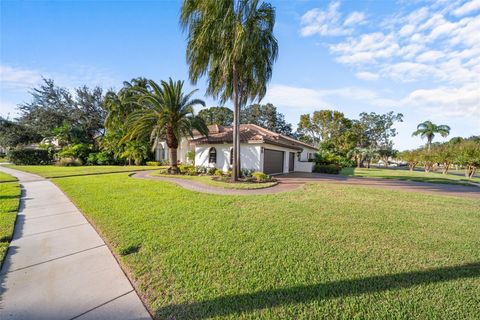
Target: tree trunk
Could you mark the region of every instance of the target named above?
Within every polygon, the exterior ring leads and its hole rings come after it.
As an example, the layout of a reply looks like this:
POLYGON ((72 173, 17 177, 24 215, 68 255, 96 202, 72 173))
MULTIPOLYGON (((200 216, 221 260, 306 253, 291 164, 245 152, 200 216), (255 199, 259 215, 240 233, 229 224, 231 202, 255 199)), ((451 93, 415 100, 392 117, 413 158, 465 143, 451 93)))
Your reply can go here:
POLYGON ((177 163, 177 148, 169 148, 170 158, 170 168, 168 169, 168 173, 173 174, 178 174, 179 172, 178 166, 177 163))
POLYGON ((447 173, 448 175, 448 172, 450 165, 449 163, 445 163, 442 165, 444 165, 442 174, 446 175, 447 173))
POLYGON ((170 168, 168 169, 168 173, 173 174, 178 174, 179 172, 178 166, 177 163, 177 156, 178 140, 176 136, 172 126, 168 125, 166 132, 166 138, 167 146, 169 147, 170 161, 170 168))
POLYGON ((233 153, 232 176, 232 181, 239 181, 240 171, 240 111, 240 105, 238 85, 237 71, 234 65, 233 74, 233 83, 234 103, 233 126, 233 153))
POLYGON ((356 159, 357 164, 357 168, 361 168, 362 161, 360 160, 362 160, 360 156, 357 156, 356 159))

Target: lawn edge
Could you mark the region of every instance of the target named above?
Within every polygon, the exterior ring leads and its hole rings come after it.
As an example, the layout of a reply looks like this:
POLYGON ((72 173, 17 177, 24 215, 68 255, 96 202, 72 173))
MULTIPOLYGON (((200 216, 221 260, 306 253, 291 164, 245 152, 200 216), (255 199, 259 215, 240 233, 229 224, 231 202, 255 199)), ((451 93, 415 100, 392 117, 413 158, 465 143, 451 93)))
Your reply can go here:
MULTIPOLYGON (((137 283, 133 280, 131 272, 127 266, 123 262, 120 256, 115 253, 112 246, 104 232, 97 226, 93 220, 80 209, 75 201, 53 180, 47 179, 50 181, 69 199, 76 208, 89 223, 104 242, 106 246, 111 253, 114 258, 119 266, 122 272, 126 277, 132 286, 134 290, 139 298, 142 304, 150 315, 152 319, 158 319, 153 315, 155 314, 148 304, 145 296, 143 296, 139 290, 137 283)), ((115 172, 118 173, 126 173, 124 172, 115 172)), ((59 177, 56 179, 63 178, 65 177, 59 177)))
POLYGON ((6 182, 3 183, 16 183, 20 192, 19 193, 19 194, 16 211, 15 216, 15 218, 13 222, 13 228, 10 240, 8 242, 7 240, 8 245, 6 250, 5 251, 3 256, 0 256, 0 271, 3 267, 4 261, 7 256, 10 249, 10 244, 13 238, 16 228, 17 218, 18 220, 18 214, 22 197, 24 194, 24 190, 18 180, 14 181, 6 182))

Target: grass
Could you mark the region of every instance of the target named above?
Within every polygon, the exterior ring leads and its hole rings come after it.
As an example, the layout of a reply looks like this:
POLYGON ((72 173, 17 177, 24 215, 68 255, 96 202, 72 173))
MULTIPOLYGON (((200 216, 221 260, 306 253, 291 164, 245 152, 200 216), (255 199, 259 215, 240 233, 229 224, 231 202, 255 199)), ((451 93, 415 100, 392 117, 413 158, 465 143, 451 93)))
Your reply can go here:
POLYGON ((427 173, 423 171, 414 171, 412 172, 407 169, 401 169, 393 168, 389 169, 385 168, 344 168, 341 173, 342 175, 363 177, 378 178, 390 179, 405 180, 421 182, 439 183, 446 184, 452 184, 469 185, 469 181, 471 182, 480 183, 480 177, 475 177, 472 179, 466 179, 464 176, 456 174, 450 174, 444 175, 441 173, 433 172, 427 173))
POLYGON ((0 183, 7 182, 11 182, 16 181, 18 180, 14 177, 10 175, 0 171, 0 183))
MULTIPOLYGON (((0 183, 0 266, 1 266, 10 241, 12 237, 13 233, 14 225, 18 208, 20 197, 20 190, 19 183, 15 182, 6 182, 4 183, 0 183)), ((0 173, 1 180, 5 179, 6 174, 0 173)), ((15 181, 13 177, 10 176, 10 181, 15 181)))
POLYGON ((211 195, 188 191, 168 182, 129 178, 126 173, 53 179, 94 224, 117 256, 149 307, 158 319, 419 319, 480 319, 480 221, 480 199, 422 194, 326 183, 311 183, 296 191, 274 195, 246 196, 211 195))
POLYGON ((49 165, 34 165, 30 166, 12 165, 4 165, 7 167, 39 175, 46 178, 51 178, 71 176, 84 175, 88 175, 105 173, 128 172, 139 170, 153 170, 158 169, 163 167, 151 166, 88 166, 68 167, 49 165))
POLYGON ((212 176, 199 176, 177 175, 169 175, 156 172, 149 175, 153 176, 157 176, 171 178, 178 178, 197 182, 216 187, 224 188, 229 189, 260 189, 269 187, 273 186, 277 184, 277 182, 268 182, 262 183, 248 182, 232 183, 221 181, 212 180, 212 176))

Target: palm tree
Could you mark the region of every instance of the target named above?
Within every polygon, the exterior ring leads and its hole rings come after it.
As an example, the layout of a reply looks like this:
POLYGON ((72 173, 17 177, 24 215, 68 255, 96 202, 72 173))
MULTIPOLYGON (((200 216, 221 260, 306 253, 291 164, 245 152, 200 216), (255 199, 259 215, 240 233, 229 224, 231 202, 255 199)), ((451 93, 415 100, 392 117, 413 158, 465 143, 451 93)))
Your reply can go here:
POLYGON ((184 0, 181 11, 180 22, 182 26, 188 32, 188 41, 186 53, 190 78, 194 84, 204 75, 208 76, 207 94, 220 99, 222 104, 229 100, 233 101, 234 109, 233 132, 233 169, 232 176, 234 180, 238 180, 240 169, 240 137, 239 133, 240 115, 240 110, 248 101, 261 100, 266 92, 266 85, 272 75, 272 66, 277 57, 278 51, 277 41, 273 34, 273 29, 275 21, 275 9, 269 4, 263 2, 259 5, 259 0, 184 0))
POLYGON ((422 139, 427 138, 427 143, 428 149, 430 152, 432 142, 434 138, 436 133, 439 133, 442 137, 446 137, 449 135, 450 131, 450 127, 447 125, 437 125, 433 123, 430 121, 426 121, 422 123, 420 123, 417 127, 417 131, 413 132, 412 136, 416 136, 420 135, 422 139))
POLYGON ((171 173, 178 173, 177 158, 177 148, 182 137, 192 136, 194 128, 204 135, 208 135, 208 129, 203 119, 195 115, 193 111, 193 106, 198 105, 206 106, 204 102, 198 99, 190 99, 197 90, 192 91, 186 95, 182 90, 184 82, 180 81, 174 82, 170 77, 169 82, 162 81, 160 86, 152 80, 147 81, 151 90, 139 87, 137 90, 139 94, 139 98, 136 103, 140 108, 132 112, 128 117, 126 123, 127 133, 123 140, 140 139, 148 137, 156 143, 160 138, 166 140, 166 143, 170 150, 170 167, 168 171, 171 173))

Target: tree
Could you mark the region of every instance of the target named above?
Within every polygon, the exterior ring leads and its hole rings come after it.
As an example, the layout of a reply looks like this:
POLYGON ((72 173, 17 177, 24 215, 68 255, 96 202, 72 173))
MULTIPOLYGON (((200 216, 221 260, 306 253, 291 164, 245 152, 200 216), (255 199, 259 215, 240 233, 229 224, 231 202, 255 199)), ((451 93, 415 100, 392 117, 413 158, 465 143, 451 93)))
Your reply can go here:
POLYGON ((232 125, 233 119, 233 112, 231 109, 224 107, 211 107, 209 108, 203 109, 199 111, 198 116, 202 118, 207 125, 211 125, 215 124, 217 125, 228 126, 232 125))
POLYGON ((106 113, 103 104, 103 96, 102 89, 98 87, 91 89, 85 86, 76 88, 73 95, 66 89, 55 85, 53 80, 49 79, 43 79, 43 83, 39 88, 35 88, 30 92, 32 96, 31 102, 19 105, 20 115, 18 123, 26 127, 34 134, 42 138, 52 138, 61 131, 64 133, 69 132, 73 134, 62 136, 67 138, 75 137, 75 141, 66 141, 66 144, 77 143, 84 143, 95 144, 96 137, 103 133, 104 126, 103 124, 106 113))
POLYGON ((447 143, 443 143, 445 144, 438 145, 431 149, 435 162, 442 164, 442 174, 448 174, 448 171, 450 167, 454 162, 455 158, 455 144, 447 143))
POLYGON ((475 175, 476 171, 480 166, 480 142, 473 140, 466 140, 457 145, 456 156, 455 162, 465 167, 465 177, 471 179, 475 175))
POLYGON ((151 91, 147 79, 139 77, 133 79, 129 82, 127 81, 123 82, 123 87, 117 92, 111 90, 106 93, 104 101, 105 108, 108 112, 105 121, 106 132, 101 141, 102 148, 112 154, 116 160, 127 160, 130 165, 133 161, 142 162, 149 153, 145 153, 145 146, 150 145, 150 137, 138 138, 134 141, 128 141, 124 139, 126 132, 125 125, 128 117, 131 113, 139 108, 137 103, 140 96, 138 89, 141 88, 145 90, 151 91))
POLYGON ((154 142, 163 137, 170 150, 170 173, 178 173, 177 158, 177 148, 182 137, 193 136, 194 128, 204 135, 208 135, 208 129, 203 119, 193 114, 193 107, 196 105, 205 105, 204 101, 197 99, 190 99, 197 90, 185 94, 183 91, 183 81, 174 81, 170 78, 168 82, 162 81, 160 86, 152 80, 147 81, 152 91, 139 87, 138 89, 139 97, 136 103, 140 108, 134 111, 127 117, 126 124, 126 134, 123 141, 144 139, 148 136, 154 142))
POLYGON ((271 79, 273 62, 277 59, 278 45, 273 33, 273 29, 275 22, 275 9, 270 4, 263 2, 259 5, 259 0, 184 0, 181 10, 180 20, 182 27, 188 32, 188 41, 186 53, 189 70, 190 79, 195 84, 201 76, 208 75, 207 94, 220 98, 221 103, 231 100, 234 108, 233 127, 233 180, 238 180, 240 171, 240 138, 239 131, 241 106, 245 106, 247 102, 263 98, 266 92, 266 84, 271 79))
MULTIPOLYGON (((309 114, 301 115, 299 124, 298 125, 298 133, 303 140, 312 144, 318 146, 323 142, 329 141, 335 146, 336 152, 346 154, 354 145, 347 146, 347 135, 352 126, 352 121, 344 116, 344 114, 338 111, 332 110, 320 110, 315 112, 310 116, 309 114)), ((350 136, 350 140, 354 136, 350 136)))
POLYGON ((278 112, 276 107, 272 103, 268 103, 264 105, 258 104, 253 104, 248 106, 241 110, 240 115, 241 123, 245 123, 254 124, 263 127, 267 129, 284 135, 291 136, 292 134, 292 128, 291 124, 287 123, 283 114, 278 112))
POLYGON ((0 146, 8 148, 12 148, 18 145, 25 145, 31 143, 39 142, 43 138, 35 132, 34 132, 24 125, 17 122, 8 120, 0 117, 0 146))
POLYGON ((403 122, 403 114, 400 113, 396 114, 392 111, 385 114, 376 114, 375 112, 367 113, 360 113, 360 118, 357 123, 360 137, 359 142, 359 146, 364 147, 371 147, 377 149, 384 149, 392 146, 393 142, 390 140, 397 135, 397 130, 392 126, 397 122, 403 122))
POLYGON ((427 146, 429 150, 431 149, 431 145, 436 133, 440 134, 442 137, 446 137, 449 135, 450 131, 450 127, 447 125, 437 125, 433 123, 430 121, 426 121, 419 124, 416 131, 412 133, 412 136, 416 136, 420 135, 422 139, 426 138, 427 140, 427 146))
POLYGON ((414 171, 415 168, 420 161, 420 155, 418 150, 407 150, 400 152, 398 156, 402 160, 408 163, 409 169, 410 171, 414 171))

